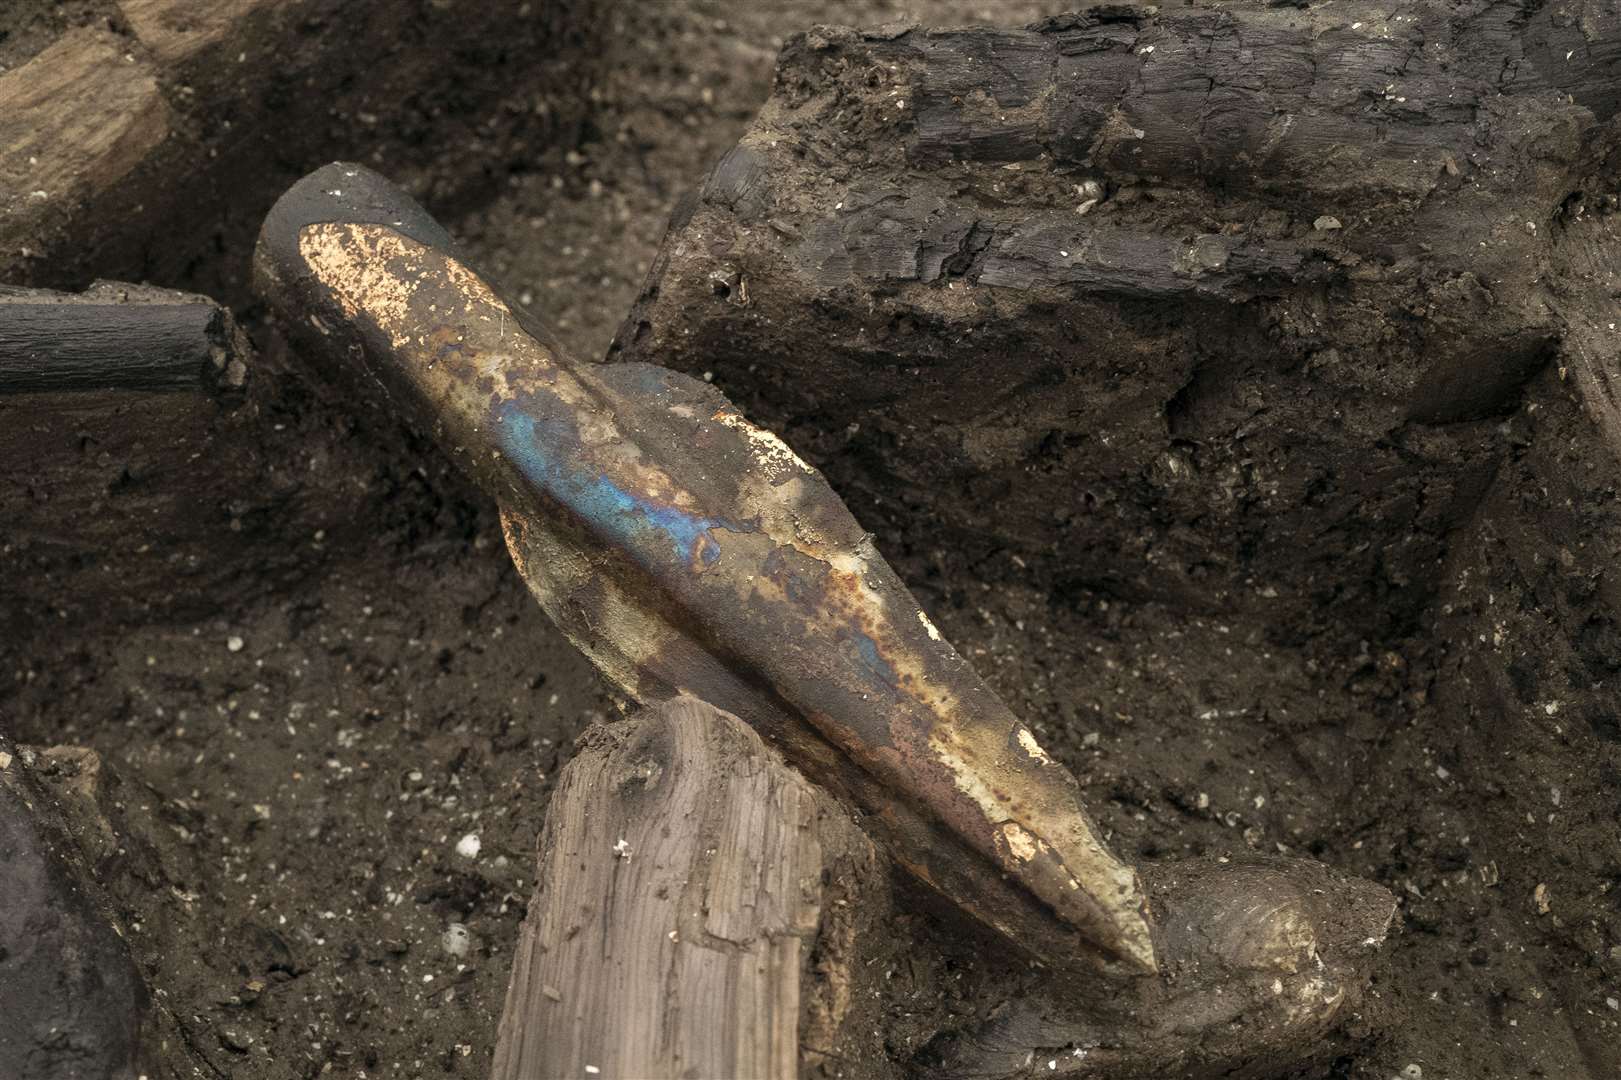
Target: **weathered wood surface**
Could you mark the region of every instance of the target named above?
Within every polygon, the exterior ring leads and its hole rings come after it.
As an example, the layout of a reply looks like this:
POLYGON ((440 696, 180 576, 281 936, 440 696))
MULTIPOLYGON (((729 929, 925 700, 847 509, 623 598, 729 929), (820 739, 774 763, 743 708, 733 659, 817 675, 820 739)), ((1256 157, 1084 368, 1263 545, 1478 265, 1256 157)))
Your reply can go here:
POLYGON ((243 20, 257 12, 272 12, 284 0, 119 0, 119 8, 139 40, 161 64, 170 67, 183 64, 204 50, 233 36, 242 36, 244 32, 243 20))
POLYGON ((839 805, 790 769, 742 721, 700 702, 684 698, 588 734, 552 797, 540 848, 536 892, 521 931, 492 1074, 495 1080, 593 1076, 604 1078, 744 1077, 789 1080, 798 1076, 802 1048, 829 1050, 849 1003, 851 973, 812 972, 811 959, 845 968, 859 963, 849 922, 835 919, 836 909, 865 904, 864 918, 876 918, 884 895, 872 847, 839 805))
POLYGON ((103 281, 80 295, 0 287, 0 394, 122 390, 142 391, 241 390, 247 377, 249 348, 229 312, 206 297, 103 281))

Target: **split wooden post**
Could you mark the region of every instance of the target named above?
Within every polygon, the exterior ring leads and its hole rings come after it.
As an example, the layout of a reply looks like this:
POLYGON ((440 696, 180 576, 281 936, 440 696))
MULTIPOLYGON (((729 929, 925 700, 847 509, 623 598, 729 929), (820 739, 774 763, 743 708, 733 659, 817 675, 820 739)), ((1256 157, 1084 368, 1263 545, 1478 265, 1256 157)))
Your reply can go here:
POLYGON ((839 804, 791 769, 743 721, 695 699, 678 699, 622 723, 595 729, 566 769, 551 802, 540 847, 536 891, 521 932, 495 1054, 493 1080, 599 1076, 603 1078, 743 1077, 782 1080, 798 1077, 801 1046, 826 1048, 849 1003, 849 973, 828 971, 849 959, 858 922, 883 906, 882 880, 872 846, 839 804), (814 1016, 815 1032, 801 1032, 801 1013, 814 1016), (801 996, 814 947, 817 967, 801 996))

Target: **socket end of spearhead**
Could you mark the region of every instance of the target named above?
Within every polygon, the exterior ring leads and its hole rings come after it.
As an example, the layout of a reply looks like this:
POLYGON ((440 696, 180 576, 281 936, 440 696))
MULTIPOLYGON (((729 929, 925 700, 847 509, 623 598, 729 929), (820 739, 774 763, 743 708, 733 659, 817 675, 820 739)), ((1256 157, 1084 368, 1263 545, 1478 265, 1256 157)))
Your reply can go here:
POLYGON ((274 296, 275 292, 265 290, 264 285, 273 281, 286 286, 306 271, 300 249, 301 236, 308 226, 331 223, 385 226, 428 247, 451 253, 455 246, 449 233, 418 203, 401 188, 374 171, 358 163, 334 162, 304 176, 278 198, 261 227, 254 259, 255 276, 262 294, 274 296))

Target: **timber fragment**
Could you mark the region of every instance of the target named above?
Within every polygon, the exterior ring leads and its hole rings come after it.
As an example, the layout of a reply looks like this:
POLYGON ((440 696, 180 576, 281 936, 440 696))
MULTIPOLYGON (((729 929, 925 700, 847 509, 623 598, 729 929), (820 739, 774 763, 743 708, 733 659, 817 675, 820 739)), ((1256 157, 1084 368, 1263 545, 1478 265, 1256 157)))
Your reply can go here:
POLYGON ((169 136, 173 119, 159 86, 154 68, 130 54, 122 40, 106 30, 83 28, 71 31, 30 61, 0 76, 0 277, 12 266, 42 254, 41 247, 67 228, 82 213, 95 213, 118 188, 169 136))
POLYGON ((0 286, 0 395, 104 392, 109 391, 203 391, 228 396, 241 392, 247 379, 251 349, 228 310, 205 297, 150 287, 99 281, 83 293, 68 294, 0 286))
POLYGON ((855 928, 839 927, 835 905, 852 909, 863 927, 875 925, 884 911, 888 888, 870 842, 836 801, 791 769, 742 721, 694 699, 678 699, 585 735, 549 803, 536 869, 536 888, 520 935, 492 1073, 494 1080, 574 1076, 669 1078, 689 1076, 791 1080, 800 1075, 801 1046, 836 1052, 851 981, 864 978, 855 928), (811 957, 834 955, 840 971, 813 971, 811 957))
POLYGON ((1584 297, 1615 286, 1611 258, 1568 260, 1615 199, 1605 171, 1621 89, 1621 19, 1613 5, 1407 2, 1391 6, 1200 2, 1086 9, 1021 28, 912 28, 889 34, 823 26, 786 42, 766 107, 676 218, 612 353, 751 388, 743 407, 799 440, 868 524, 977 566, 1014 552, 1058 591, 1070 583, 1196 608, 1222 594, 1230 611, 1273 625, 1318 625, 1323 581, 1335 582, 1335 618, 1355 641, 1403 620, 1379 582, 1420 578, 1439 553, 1420 507, 1470 498, 1471 475, 1446 470, 1434 448, 1516 408, 1528 384, 1562 354, 1592 411, 1618 435, 1612 317, 1584 297), (1363 481, 1380 488, 1426 488, 1425 498, 1382 509, 1375 542, 1339 544, 1320 523, 1369 517, 1363 481), (746 306, 716 294, 719 279, 747 281, 746 306), (1259 562, 1271 588, 1251 588, 1259 562))

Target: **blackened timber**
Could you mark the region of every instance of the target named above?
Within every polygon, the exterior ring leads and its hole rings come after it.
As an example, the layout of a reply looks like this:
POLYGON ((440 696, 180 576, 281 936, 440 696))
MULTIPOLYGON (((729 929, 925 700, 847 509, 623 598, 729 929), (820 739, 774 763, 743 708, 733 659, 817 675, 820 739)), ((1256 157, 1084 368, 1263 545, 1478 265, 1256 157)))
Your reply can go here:
POLYGON ((101 283, 83 294, 60 294, 34 290, 0 290, 0 394, 49 393, 68 391, 163 391, 230 390, 240 388, 246 375, 245 348, 227 311, 207 298, 134 286, 101 283))

